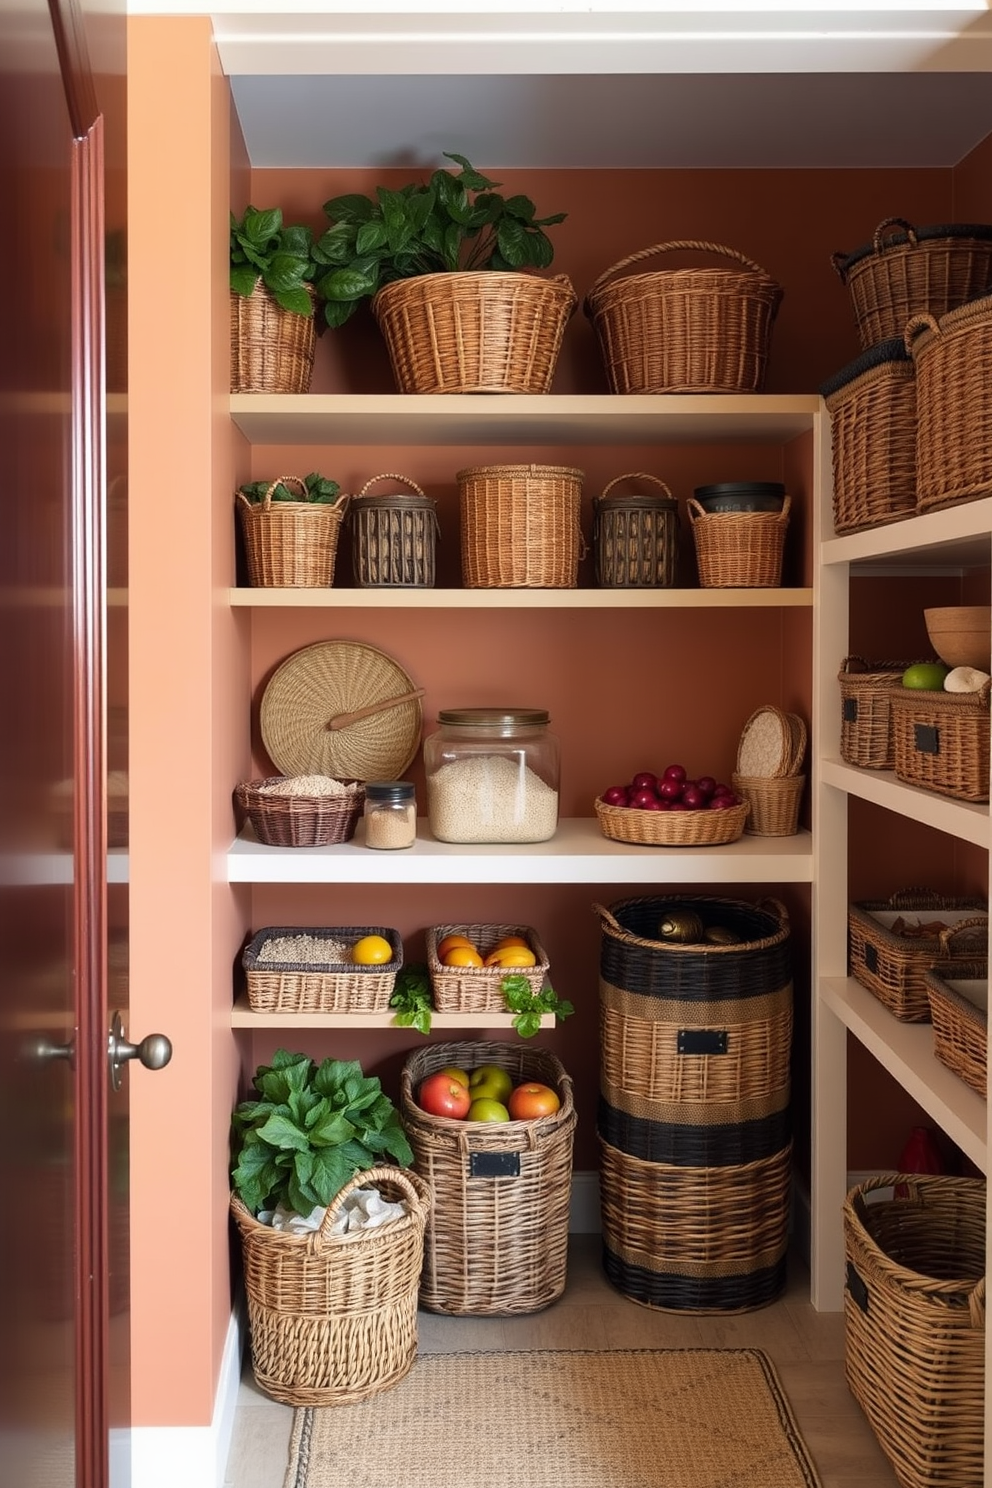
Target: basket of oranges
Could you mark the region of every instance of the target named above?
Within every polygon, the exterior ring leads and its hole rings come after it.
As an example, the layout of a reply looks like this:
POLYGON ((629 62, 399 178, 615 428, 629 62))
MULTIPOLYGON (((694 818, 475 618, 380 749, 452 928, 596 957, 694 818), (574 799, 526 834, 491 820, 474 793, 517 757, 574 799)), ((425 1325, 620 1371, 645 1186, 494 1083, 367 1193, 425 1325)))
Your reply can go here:
POLYGON ((548 958, 535 930, 530 927, 505 924, 472 924, 431 926, 426 931, 428 968, 436 1010, 446 1012, 505 1012, 502 982, 504 977, 511 974, 525 977, 535 995, 542 991, 549 968, 548 958))

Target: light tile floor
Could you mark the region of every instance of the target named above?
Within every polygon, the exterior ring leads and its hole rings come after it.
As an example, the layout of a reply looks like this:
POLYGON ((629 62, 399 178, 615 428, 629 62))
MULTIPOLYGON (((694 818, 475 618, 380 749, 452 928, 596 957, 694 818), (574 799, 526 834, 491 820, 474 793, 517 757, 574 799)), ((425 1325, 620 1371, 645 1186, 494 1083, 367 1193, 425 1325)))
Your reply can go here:
MULTIPOLYGON (((774 1362, 825 1488, 898 1488, 896 1478, 845 1383, 843 1316, 817 1313, 809 1302, 809 1277, 802 1262, 792 1263, 787 1291, 781 1301, 757 1311, 730 1316, 692 1316, 665 1313, 633 1303, 610 1286, 601 1270, 599 1236, 578 1234, 571 1237, 568 1282, 563 1299, 543 1312, 521 1318, 445 1318, 422 1312, 419 1321, 419 1348, 426 1353, 472 1350, 525 1350, 534 1348, 715 1347, 753 1347, 763 1349, 774 1362)), ((225 1488, 283 1488, 293 1410, 268 1399, 259 1391, 246 1364, 225 1488)), ((531 1483, 520 1488, 545 1488, 531 1483)))

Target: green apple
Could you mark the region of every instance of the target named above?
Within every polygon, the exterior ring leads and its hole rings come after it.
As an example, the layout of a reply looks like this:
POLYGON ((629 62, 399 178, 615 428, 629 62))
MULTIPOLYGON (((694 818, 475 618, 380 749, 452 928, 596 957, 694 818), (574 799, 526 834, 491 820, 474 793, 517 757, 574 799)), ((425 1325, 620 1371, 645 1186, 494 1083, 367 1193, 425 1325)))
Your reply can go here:
POLYGON ((940 662, 915 663, 903 672, 901 680, 903 687, 918 690, 942 690, 949 668, 940 662))
POLYGON ((471 1070, 469 1078, 469 1087, 474 1099, 476 1095, 488 1097, 500 1102, 505 1102, 513 1087, 513 1080, 509 1073, 501 1067, 491 1064, 483 1064, 471 1070))
POLYGON ((472 1100, 466 1119, 470 1121, 485 1122, 505 1122, 510 1120, 509 1113, 505 1105, 498 1100, 487 1097, 480 1097, 472 1100))
POLYGON ((447 1066, 440 1072, 455 1080, 466 1088, 468 1088, 470 1083, 469 1073, 460 1067, 451 1066, 447 1066))

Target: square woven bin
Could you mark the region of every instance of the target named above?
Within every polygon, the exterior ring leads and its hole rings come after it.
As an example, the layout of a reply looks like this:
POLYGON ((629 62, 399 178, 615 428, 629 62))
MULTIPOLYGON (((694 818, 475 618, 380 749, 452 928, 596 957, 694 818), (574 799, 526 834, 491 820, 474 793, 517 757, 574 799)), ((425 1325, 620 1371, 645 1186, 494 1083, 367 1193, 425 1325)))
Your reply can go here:
POLYGON ((894 764, 894 749, 890 701, 892 689, 899 685, 903 672, 914 663, 907 661, 870 661, 857 656, 848 656, 844 661, 838 677, 841 699, 840 753, 844 762, 861 768, 876 769, 892 769, 894 764))
POLYGON ((435 1203, 426 1234, 419 1304, 429 1311, 451 1315, 512 1315, 536 1312, 561 1298, 566 1283, 573 1144, 576 1119, 570 1078, 551 1051, 524 1045, 477 1041, 435 1044, 412 1053, 402 1068, 400 1098, 401 1119, 414 1152, 414 1169, 430 1186, 435 1203), (556 1089, 561 1103, 558 1112, 545 1117, 499 1123, 474 1122, 431 1116, 416 1104, 415 1094, 423 1078, 449 1065, 470 1069, 484 1063, 498 1064, 518 1083, 532 1079, 556 1089))
POLYGON ((397 931, 383 927, 267 927, 256 934, 243 952, 242 964, 246 974, 249 1005, 254 1012, 379 1012, 387 1009, 403 959, 402 945, 397 931), (325 966, 296 963, 259 962, 259 957, 265 944, 270 940, 301 935, 322 939, 353 942, 366 935, 377 935, 387 940, 392 948, 392 959, 387 964, 366 966, 328 962, 325 966))
POLYGON ((983 1098, 987 1099, 988 998, 988 960, 947 966, 940 962, 927 971, 924 978, 929 999, 933 1028, 935 1057, 983 1098))
POLYGON ((524 976, 536 996, 542 989, 549 970, 547 954, 535 930, 531 927, 507 924, 452 924, 428 928, 426 933, 428 968, 436 1010, 446 1012, 505 1012, 506 1007, 501 985, 503 977, 510 974, 524 976), (441 962, 437 954, 437 944, 448 934, 461 934, 471 941, 485 958, 502 937, 512 935, 524 938, 537 958, 534 968, 447 967, 441 962))
POLYGON ((895 773, 900 780, 957 799, 981 804, 989 801, 990 683, 986 683, 980 692, 967 694, 894 688, 890 696, 892 716, 895 773))
POLYGON ((992 297, 986 289, 982 297, 962 305, 936 320, 931 315, 917 316, 906 325, 905 334, 916 364, 918 425, 917 434, 917 510, 924 512, 983 498, 992 492, 992 297))
POLYGON ((885 342, 864 354, 819 388, 831 420, 834 530, 838 534, 866 529, 915 514, 916 505, 916 392, 914 364, 901 339, 885 342))
POLYGON ((902 1022, 928 1022, 930 1011, 925 975, 934 963, 969 963, 986 954, 988 931, 987 903, 979 899, 949 898, 921 889, 909 889, 893 894, 889 900, 855 902, 848 907, 850 973, 902 1022), (908 937, 891 928, 897 920, 909 917, 925 924, 940 921, 946 928, 934 937, 908 937))
POLYGON ((891 1174, 872 1177, 848 1193, 843 1212, 847 1265, 845 1304, 846 1378, 903 1488, 980 1488, 984 1481, 985 1227, 986 1186, 984 1179, 891 1174))

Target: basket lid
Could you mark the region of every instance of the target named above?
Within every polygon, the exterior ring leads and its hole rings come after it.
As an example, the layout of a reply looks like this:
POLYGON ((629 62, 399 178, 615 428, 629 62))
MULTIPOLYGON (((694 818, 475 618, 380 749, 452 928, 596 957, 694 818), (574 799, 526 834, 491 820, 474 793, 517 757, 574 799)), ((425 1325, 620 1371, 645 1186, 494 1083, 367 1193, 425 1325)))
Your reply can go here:
POLYGON ((550 723, 550 715, 547 710, 534 708, 468 707, 438 710, 437 720, 439 724, 496 731, 511 730, 522 727, 543 727, 550 723))
POLYGON ((866 372, 889 363, 903 363, 912 362, 912 357, 905 344, 904 337, 888 339, 873 345, 820 385, 819 393, 826 400, 866 372))
POLYGON ((746 722, 740 737, 737 759, 737 774, 753 778, 778 778, 787 774, 796 749, 792 725, 788 715, 772 705, 766 705, 756 710, 746 722))
POLYGON ((846 255, 840 254, 836 256, 836 270, 843 280, 856 265, 871 256, 879 256, 912 243, 914 238, 918 242, 938 240, 969 239, 992 243, 992 224, 960 223, 905 227, 900 231, 894 231, 878 241, 873 240, 846 255))

